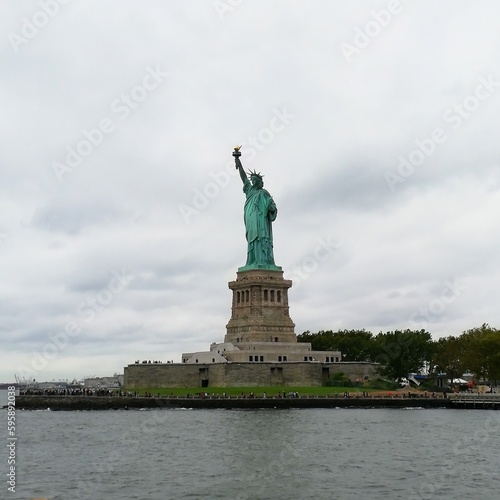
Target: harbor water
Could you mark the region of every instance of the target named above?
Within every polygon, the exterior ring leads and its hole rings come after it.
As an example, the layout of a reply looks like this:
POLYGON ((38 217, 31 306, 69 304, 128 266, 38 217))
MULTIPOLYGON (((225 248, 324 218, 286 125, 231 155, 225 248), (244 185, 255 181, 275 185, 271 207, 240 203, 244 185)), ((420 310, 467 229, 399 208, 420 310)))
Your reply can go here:
MULTIPOLYGON (((379 409, 223 410, 154 409, 122 411, 16 411, 17 447, 16 494, 8 493, 6 480, 0 498, 95 499, 289 499, 443 499, 468 498, 497 499, 500 486, 498 467, 498 451, 500 447, 500 412, 468 410, 379 409)), ((2 462, 2 478, 7 476, 7 455, 2 462)), ((6 436, 7 422, 4 409, 1 414, 6 436)))

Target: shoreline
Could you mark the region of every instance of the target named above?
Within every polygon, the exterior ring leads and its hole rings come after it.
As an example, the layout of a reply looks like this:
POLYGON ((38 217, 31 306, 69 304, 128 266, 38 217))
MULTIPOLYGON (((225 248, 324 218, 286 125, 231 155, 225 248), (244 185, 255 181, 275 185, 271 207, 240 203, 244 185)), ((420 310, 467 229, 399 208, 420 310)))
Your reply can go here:
POLYGON ((181 408, 204 409, 266 409, 357 408, 400 408, 449 409, 485 409, 496 410, 500 409, 500 399, 438 398, 364 397, 334 397, 258 398, 163 397, 87 396, 30 395, 30 396, 16 396, 16 410, 88 411, 143 409, 176 409, 181 408))

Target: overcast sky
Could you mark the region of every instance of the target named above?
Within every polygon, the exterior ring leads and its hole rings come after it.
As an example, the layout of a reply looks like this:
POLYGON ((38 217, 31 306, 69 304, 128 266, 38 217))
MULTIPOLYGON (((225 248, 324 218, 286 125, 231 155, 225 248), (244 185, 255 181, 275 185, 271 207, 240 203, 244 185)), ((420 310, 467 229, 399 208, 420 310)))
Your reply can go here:
POLYGON ((208 349, 211 342, 222 342, 230 315, 231 293, 227 285, 247 259, 243 217, 244 193, 230 152, 241 143, 243 167, 263 172, 265 185, 277 204, 279 214, 273 226, 275 261, 295 283, 288 296, 297 334, 307 330, 364 328, 373 332, 426 328, 436 339, 487 323, 500 328, 499 291, 500 208, 499 119, 500 114, 499 1, 283 1, 255 0, 161 1, 4 1, 0 7, 1 50, 0 267, 0 381, 12 381, 15 375, 45 380, 111 374, 138 359, 180 361, 181 353, 208 349))

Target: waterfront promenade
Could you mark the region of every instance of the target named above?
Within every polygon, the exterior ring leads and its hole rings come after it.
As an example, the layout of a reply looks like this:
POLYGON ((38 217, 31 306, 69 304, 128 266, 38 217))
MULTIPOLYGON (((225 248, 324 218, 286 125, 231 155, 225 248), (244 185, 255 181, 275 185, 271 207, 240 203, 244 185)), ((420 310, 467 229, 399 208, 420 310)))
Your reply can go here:
POLYGON ((381 394, 363 396, 355 395, 347 397, 340 395, 333 397, 234 397, 210 397, 201 393, 194 396, 186 397, 75 396, 62 395, 40 395, 18 396, 16 400, 17 409, 62 411, 67 410, 122 410, 148 408, 172 408, 215 409, 248 409, 273 408, 277 409, 300 408, 427 408, 474 409, 500 409, 500 395, 496 394, 489 395, 453 394, 448 397, 432 397, 421 395, 408 397, 400 394, 387 395, 381 394))

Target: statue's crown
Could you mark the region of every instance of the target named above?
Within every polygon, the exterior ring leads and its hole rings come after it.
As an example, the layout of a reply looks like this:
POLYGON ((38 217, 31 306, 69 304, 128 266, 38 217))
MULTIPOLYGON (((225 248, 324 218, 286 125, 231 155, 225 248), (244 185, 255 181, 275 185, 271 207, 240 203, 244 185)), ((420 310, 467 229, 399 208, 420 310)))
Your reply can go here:
POLYGON ((248 176, 250 180, 253 176, 260 178, 262 181, 263 179, 263 175, 259 172, 258 174, 255 170, 253 171, 249 170, 248 172, 248 176))

